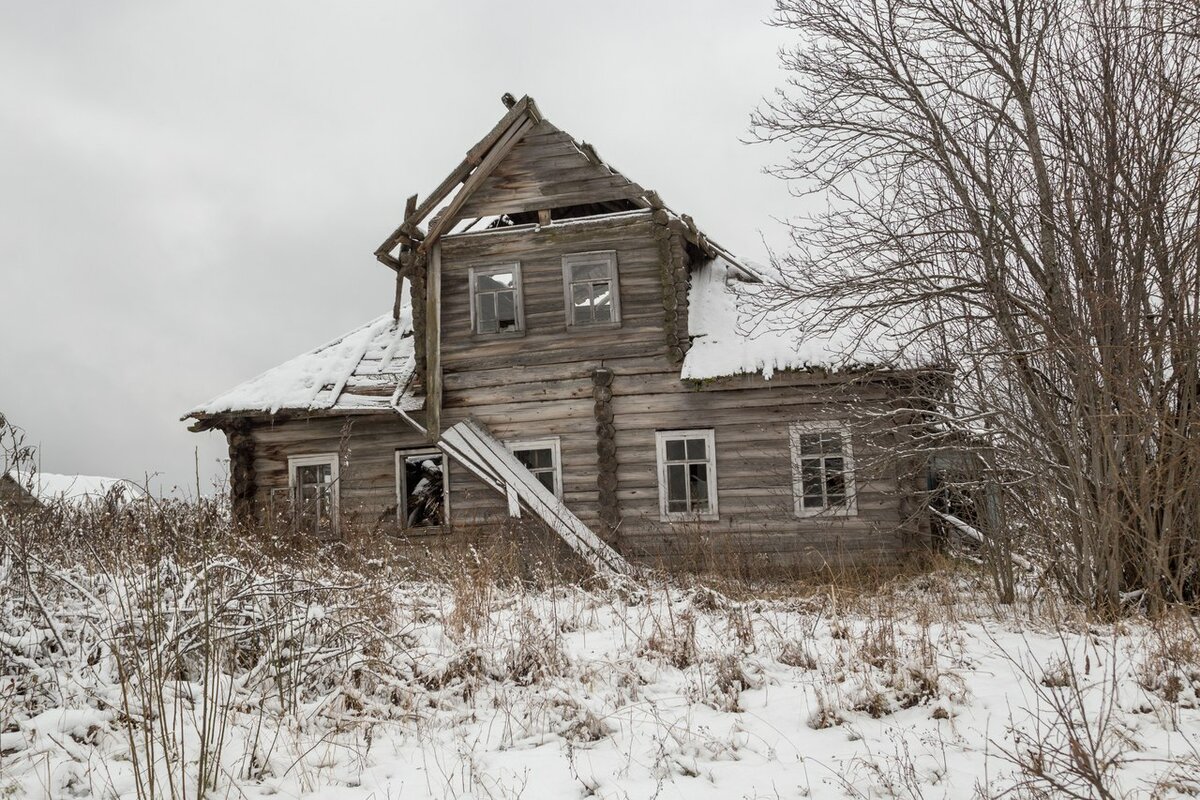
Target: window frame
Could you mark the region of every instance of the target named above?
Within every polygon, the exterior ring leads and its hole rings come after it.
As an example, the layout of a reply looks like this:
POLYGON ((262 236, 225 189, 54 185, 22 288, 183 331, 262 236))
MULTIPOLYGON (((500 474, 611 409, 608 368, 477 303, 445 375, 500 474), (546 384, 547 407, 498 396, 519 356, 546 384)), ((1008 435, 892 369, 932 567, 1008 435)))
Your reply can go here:
POLYGON ((687 521, 719 521, 719 498, 717 474, 717 466, 714 428, 698 429, 659 430, 655 432, 660 514, 660 520, 664 522, 687 521), (701 439, 705 439, 706 451, 706 462, 709 472, 709 508, 708 512, 683 511, 669 512, 669 500, 667 474, 666 444, 668 440, 681 439, 701 439))
POLYGON ((301 509, 302 499, 298 493, 297 474, 298 468, 308 466, 330 465, 331 504, 330 502, 331 533, 336 534, 340 528, 340 459, 338 453, 322 453, 287 456, 288 475, 288 487, 294 508, 298 513, 301 509))
POLYGON ((620 298, 618 258, 616 249, 565 254, 562 257, 562 272, 566 326, 568 330, 576 330, 616 328, 621 326, 622 322, 620 298), (580 264, 596 263, 601 260, 606 261, 610 271, 612 320, 606 321, 576 322, 572 292, 574 267, 580 264))
POLYGON ((394 462, 396 497, 396 522, 403 531, 410 534, 437 533, 444 531, 450 523, 449 459, 445 452, 436 447, 415 447, 411 448, 396 448, 394 452, 394 462), (442 485, 443 519, 442 524, 416 527, 407 525, 407 511, 406 507, 407 495, 405 484, 406 473, 402 468, 403 458, 409 456, 433 456, 434 454, 442 459, 442 485))
POLYGON ((563 484, 560 437, 556 436, 537 439, 512 441, 505 443, 507 449, 515 456, 516 450, 548 449, 552 450, 554 465, 555 497, 561 501, 563 496, 563 484))
POLYGON ((468 270, 471 335, 476 337, 519 336, 524 335, 526 329, 523 305, 523 287, 521 263, 516 262, 471 265, 468 270), (478 331, 476 276, 480 274, 489 274, 507 271, 513 272, 514 296, 514 308, 517 326, 514 330, 487 332, 478 331))
MULTIPOLYGON (((852 517, 857 515, 856 475, 852 441, 849 428, 844 422, 810 421, 795 421, 789 424, 788 439, 792 470, 793 509, 797 518, 827 517, 852 517), (845 490, 845 502, 839 506, 823 506, 819 508, 805 508, 803 504, 804 492, 801 459, 815 456, 802 454, 799 449, 800 435, 834 433, 841 435, 842 449, 839 457, 843 459, 842 479, 845 490)), ((824 454, 819 454, 822 461, 822 486, 825 487, 824 454)))

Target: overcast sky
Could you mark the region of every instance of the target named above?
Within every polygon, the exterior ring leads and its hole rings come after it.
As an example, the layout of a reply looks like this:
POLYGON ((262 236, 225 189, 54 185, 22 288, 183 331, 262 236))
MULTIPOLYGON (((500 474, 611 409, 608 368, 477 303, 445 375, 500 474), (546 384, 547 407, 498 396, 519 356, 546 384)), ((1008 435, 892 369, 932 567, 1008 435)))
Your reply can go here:
POLYGON ((191 434, 178 418, 199 402, 390 309, 394 280, 371 253, 398 223, 408 194, 430 192, 503 114, 502 93, 531 94, 549 121, 596 146, 602 157, 680 211, 691 213, 711 237, 756 260, 787 240, 778 218, 796 214, 798 201, 761 169, 783 154, 742 144, 754 106, 784 80, 776 56, 785 34, 767 26, 771 0, 606 3, 198 2, 85 3, 74 0, 0 0, 0 409, 39 446, 43 471, 154 478, 162 488, 195 486, 196 447, 205 491, 224 473, 225 442, 221 433, 191 434))

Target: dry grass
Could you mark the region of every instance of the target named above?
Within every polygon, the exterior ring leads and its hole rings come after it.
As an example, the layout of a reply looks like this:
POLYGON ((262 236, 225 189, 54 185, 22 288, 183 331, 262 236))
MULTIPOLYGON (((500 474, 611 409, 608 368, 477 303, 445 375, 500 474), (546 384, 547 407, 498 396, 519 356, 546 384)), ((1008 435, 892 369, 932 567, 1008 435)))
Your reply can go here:
MULTIPOLYGON (((996 627, 1086 641, 1107 635, 1128 642, 1149 710, 1179 724, 1194 701, 1200 658, 1189 615, 1181 613, 1102 627, 1089 611, 1032 585, 1003 608, 988 603, 986 576, 959 568, 781 578, 649 574, 633 582, 582 581, 552 553, 515 547, 510 536, 457 534, 452 546, 424 547, 365 537, 330 543, 297 541, 277 529, 235 529, 217 504, 165 504, 70 513, 60 510, 4 521, 0 555, 5 638, 0 635, 0 718, 13 720, 0 735, 25 734, 38 714, 56 709, 107 709, 92 725, 71 732, 74 752, 119 753, 129 794, 188 797, 205 788, 225 795, 239 782, 292 780, 315 793, 329 779, 326 759, 367 763, 377 726, 395 725, 392 735, 417 741, 457 793, 515 797, 517 783, 499 789, 459 731, 490 714, 493 745, 507 748, 553 736, 571 754, 630 732, 619 715, 648 714, 669 778, 700 773, 694 753, 722 760, 743 746, 682 718, 654 716, 664 685, 705 713, 741 715, 749 692, 776 691, 783 680, 809 687, 809 703, 794 713, 813 730, 841 729, 853 738, 858 722, 920 710, 924 718, 952 722, 970 698, 969 630, 996 627), (608 650, 586 658, 580 643, 598 638, 608 650)), ((1030 692, 1045 701, 1047 730, 1074 730, 1065 748, 1100 730, 1095 780, 1111 780, 1124 764, 1111 753, 1124 729, 1080 714, 1092 663, 1072 651, 1028 664, 1030 692)), ((1034 760, 1014 745, 1016 766, 1035 787, 1071 768, 1049 747, 1034 760)), ((867 773, 899 781, 907 768, 899 751, 892 761, 871 760, 867 773)), ((22 763, 24 750, 13 750, 5 764, 22 763)))

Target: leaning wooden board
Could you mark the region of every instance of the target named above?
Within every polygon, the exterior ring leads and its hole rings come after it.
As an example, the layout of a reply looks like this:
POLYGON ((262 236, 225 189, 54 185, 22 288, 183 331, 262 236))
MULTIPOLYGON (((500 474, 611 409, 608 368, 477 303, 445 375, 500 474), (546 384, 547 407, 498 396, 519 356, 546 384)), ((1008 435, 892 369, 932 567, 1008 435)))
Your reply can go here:
POLYGON ((516 516, 520 513, 518 500, 541 518, 596 570, 603 573, 630 574, 631 568, 625 559, 605 543, 527 470, 504 445, 500 442, 477 420, 467 419, 444 431, 438 445, 450 456, 461 463, 492 487, 507 495, 511 515, 516 516))

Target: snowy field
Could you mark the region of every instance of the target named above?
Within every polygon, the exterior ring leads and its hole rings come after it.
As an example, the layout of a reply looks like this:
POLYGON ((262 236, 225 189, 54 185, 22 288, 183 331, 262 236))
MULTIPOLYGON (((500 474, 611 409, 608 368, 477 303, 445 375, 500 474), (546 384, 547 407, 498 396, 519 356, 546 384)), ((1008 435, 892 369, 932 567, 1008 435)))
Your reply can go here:
POLYGON ((211 556, 184 569, 169 559, 141 569, 60 568, 9 548, 0 565, 0 798, 138 797, 505 798, 753 798, 1186 797, 1200 794, 1200 650, 1193 621, 1183 616, 1102 624, 1045 593, 994 609, 972 576, 948 571, 898 580, 880 589, 780 586, 708 588, 649 579, 621 586, 528 585, 492 579, 467 565, 435 583, 407 583, 326 569, 277 568, 211 556))

